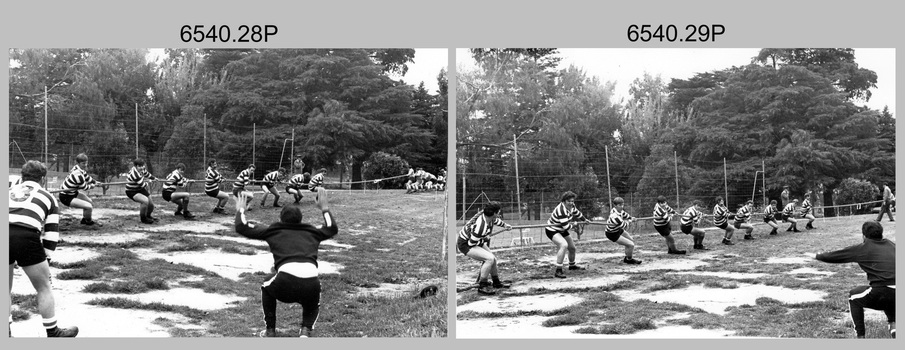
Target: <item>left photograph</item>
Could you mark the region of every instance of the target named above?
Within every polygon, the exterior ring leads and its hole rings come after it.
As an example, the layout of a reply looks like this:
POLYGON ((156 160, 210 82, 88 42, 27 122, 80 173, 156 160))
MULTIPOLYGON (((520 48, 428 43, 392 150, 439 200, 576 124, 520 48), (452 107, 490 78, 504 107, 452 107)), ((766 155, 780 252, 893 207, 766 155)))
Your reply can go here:
POLYGON ((411 48, 375 49, 9 49, 9 147, 10 337, 447 337, 447 80, 448 50, 411 48))

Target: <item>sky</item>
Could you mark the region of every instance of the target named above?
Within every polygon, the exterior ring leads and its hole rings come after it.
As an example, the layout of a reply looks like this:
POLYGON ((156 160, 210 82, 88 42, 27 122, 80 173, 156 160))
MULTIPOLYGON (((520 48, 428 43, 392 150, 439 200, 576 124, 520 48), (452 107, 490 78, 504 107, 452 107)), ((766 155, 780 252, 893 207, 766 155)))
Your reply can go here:
MULTIPOLYGON (((395 79, 401 79, 407 83, 416 87, 423 81, 430 94, 437 94, 438 87, 437 76, 440 70, 447 67, 448 63, 448 50, 444 48, 442 49, 422 49, 416 48, 413 62, 408 64, 408 72, 403 76, 391 76, 395 79)), ((159 48, 155 49, 149 49, 148 60, 153 62, 164 55, 164 49, 159 48)))
MULTIPOLYGON (((563 58, 558 68, 562 69, 572 65, 582 68, 589 76, 596 76, 602 81, 616 81, 616 104, 621 99, 628 99, 628 89, 633 80, 640 77, 646 72, 653 76, 660 75, 663 81, 667 83, 674 78, 687 79, 698 73, 710 71, 749 64, 752 58, 756 56, 760 48, 750 49, 559 49, 559 56, 563 58)), ((870 108, 880 110, 887 105, 895 117, 895 49, 861 49, 855 48, 855 59, 860 67, 872 70, 878 74, 877 87, 870 90, 873 97, 865 104, 870 108)), ((466 49, 456 49, 457 69, 471 69, 476 65, 466 49)), ((864 101, 855 101, 859 105, 865 105, 864 101)))

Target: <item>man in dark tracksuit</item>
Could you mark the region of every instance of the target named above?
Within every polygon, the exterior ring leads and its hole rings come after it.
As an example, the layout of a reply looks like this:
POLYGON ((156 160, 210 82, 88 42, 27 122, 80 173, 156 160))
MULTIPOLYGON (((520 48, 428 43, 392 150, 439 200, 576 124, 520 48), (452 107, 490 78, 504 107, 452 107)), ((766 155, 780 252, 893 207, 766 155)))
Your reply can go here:
POLYGON ((276 337, 276 312, 277 300, 288 303, 298 303, 302 305, 302 320, 300 337, 309 337, 318 316, 321 286, 318 277, 317 255, 320 242, 335 236, 339 230, 328 208, 326 191, 319 187, 316 205, 323 213, 324 225, 316 227, 310 224, 302 223, 302 213, 298 205, 288 205, 282 208, 279 222, 269 226, 249 223, 244 214, 248 198, 242 193, 238 194, 236 206, 237 212, 235 224, 237 233, 249 238, 263 240, 267 242, 273 255, 276 275, 262 285, 262 305, 266 330, 261 332, 261 337, 276 337))
POLYGON ((895 243, 882 238, 882 226, 873 220, 863 223, 862 230, 864 237, 863 243, 839 250, 831 252, 817 254, 815 259, 830 263, 845 263, 856 262, 867 275, 869 286, 860 286, 851 290, 849 294, 850 311, 858 339, 865 337, 864 308, 883 310, 888 318, 890 335, 895 339, 895 243))

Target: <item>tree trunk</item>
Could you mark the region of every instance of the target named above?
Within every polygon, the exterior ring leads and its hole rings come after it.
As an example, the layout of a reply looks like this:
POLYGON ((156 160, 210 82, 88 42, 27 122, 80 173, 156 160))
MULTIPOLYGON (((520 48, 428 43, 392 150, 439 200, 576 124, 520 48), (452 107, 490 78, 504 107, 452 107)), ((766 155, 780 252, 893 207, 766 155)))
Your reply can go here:
POLYGON ((362 181, 362 164, 361 160, 353 159, 352 168, 352 181, 354 183, 350 185, 352 189, 362 189, 364 184, 359 181, 362 181))
MULTIPOLYGON (((829 203, 830 204, 834 203, 832 197, 833 191, 836 187, 826 186, 823 191, 823 204, 829 203)), ((836 217, 836 208, 824 208, 824 217, 836 217)))

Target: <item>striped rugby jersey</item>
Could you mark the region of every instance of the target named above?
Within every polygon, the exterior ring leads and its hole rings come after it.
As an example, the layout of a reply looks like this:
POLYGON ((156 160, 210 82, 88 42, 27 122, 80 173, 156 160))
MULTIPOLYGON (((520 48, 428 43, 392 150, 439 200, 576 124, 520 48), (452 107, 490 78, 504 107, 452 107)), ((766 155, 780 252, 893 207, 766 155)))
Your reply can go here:
POLYGON ((309 189, 313 192, 315 192, 317 188, 318 187, 322 186, 324 179, 324 174, 322 173, 318 173, 311 178, 308 185, 309 189))
POLYGON ((795 208, 794 202, 791 202, 786 205, 783 210, 783 214, 791 217, 794 214, 795 208))
POLYGON ((431 181, 436 180, 436 176, 426 171, 421 174, 421 178, 426 181, 431 181))
POLYGON ((669 218, 671 214, 676 214, 676 211, 665 202, 663 203, 656 203, 653 214, 654 220, 654 226, 666 226, 669 222, 669 218))
POLYGON ((624 211, 620 212, 615 208, 613 208, 610 213, 607 223, 606 232, 609 233, 615 233, 619 231, 624 229, 627 225, 629 220, 633 218, 631 215, 624 211))
POLYGON ((682 226, 690 226, 694 224, 698 224, 703 217, 703 213, 697 210, 695 206, 691 206, 684 212, 681 218, 680 222, 682 226))
POLYGON ((187 183, 187 179, 186 179, 180 174, 178 169, 172 172, 167 176, 166 181, 163 185, 163 191, 175 191, 177 186, 180 187, 185 187, 187 183))
POLYGON ((728 218, 729 212, 727 207, 719 204, 716 204, 713 210, 714 220, 714 226, 720 226, 728 222, 728 218))
POLYGON ((253 172, 249 169, 245 169, 239 173, 236 179, 237 181, 233 183, 233 189, 240 189, 244 190, 247 185, 250 185, 252 178, 253 172))
POLYGON ((278 171, 274 171, 269 173, 264 176, 263 181, 267 183, 267 185, 272 187, 273 186, 278 182, 280 181, 281 176, 279 172, 278 171))
POLYGON ((764 211, 764 216, 767 218, 774 219, 777 212, 777 209, 772 205, 767 205, 764 211))
POLYGON ((9 224, 18 226, 33 230, 37 233, 41 233, 45 248, 55 250, 59 237, 59 206, 55 198, 38 184, 32 181, 25 181, 9 189, 9 224))
POLYGON ((215 169, 209 166, 206 173, 205 191, 208 192, 218 190, 220 185, 222 181, 222 177, 220 173, 215 169))
POLYGON ((802 215, 806 215, 811 214, 812 208, 811 202, 810 202, 809 198, 805 198, 802 203, 801 207, 802 215))
POLYGON ((306 184, 304 174, 295 174, 289 181, 289 186, 296 189, 300 188, 304 185, 306 184))
POLYGON ((139 191, 144 188, 148 186, 149 182, 157 178, 147 172, 147 169, 143 170, 139 170, 137 167, 133 167, 129 173, 127 177, 127 181, 126 188, 127 191, 139 191))
POLYGON ((569 227, 569 223, 572 221, 585 221, 587 220, 581 212, 580 212, 575 205, 571 210, 566 209, 565 204, 561 202, 556 207, 551 214, 551 216, 548 220, 547 225, 544 229, 551 231, 561 233, 566 231, 569 227))
POLYGON ((469 246, 477 246, 481 244, 483 240, 490 238, 488 236, 492 234, 494 225, 496 226, 505 227, 506 223, 496 216, 492 222, 488 222, 482 211, 473 216, 459 233, 459 237, 466 240, 469 246))
POLYGON ((736 213, 735 218, 735 222, 738 224, 745 223, 749 221, 751 215, 751 211, 748 205, 745 205, 738 209, 736 213))
POLYGON ((74 193, 79 190, 84 190, 86 191, 92 189, 97 183, 85 170, 81 169, 79 165, 75 165, 71 170, 69 175, 66 178, 64 182, 60 188, 66 191, 62 192, 68 195, 76 194, 74 193))

